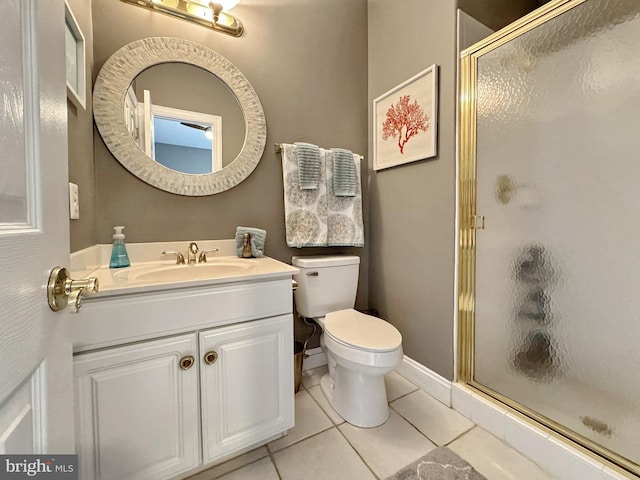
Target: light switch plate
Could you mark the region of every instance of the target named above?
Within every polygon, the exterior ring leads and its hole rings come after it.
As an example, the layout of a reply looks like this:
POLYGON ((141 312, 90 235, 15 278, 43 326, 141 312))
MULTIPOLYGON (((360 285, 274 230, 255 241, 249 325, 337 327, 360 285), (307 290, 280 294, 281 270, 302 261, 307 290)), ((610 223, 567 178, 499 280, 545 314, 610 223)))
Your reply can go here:
POLYGON ((69 183, 69 213, 70 219, 79 219, 79 200, 78 185, 73 183, 69 183))

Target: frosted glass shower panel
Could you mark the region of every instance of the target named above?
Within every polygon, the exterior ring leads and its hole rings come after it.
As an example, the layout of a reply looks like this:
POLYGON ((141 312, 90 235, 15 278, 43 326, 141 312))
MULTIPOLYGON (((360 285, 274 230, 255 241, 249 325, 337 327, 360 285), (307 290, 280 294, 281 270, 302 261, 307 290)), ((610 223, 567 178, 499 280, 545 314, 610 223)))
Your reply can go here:
POLYGON ((7 47, 0 49, 0 107, 2 111, 0 118, 0 150, 2 157, 0 164, 0 226, 27 223, 27 193, 26 189, 27 181, 26 163, 24 157, 24 145, 25 139, 23 93, 23 61, 12 51, 21 51, 22 26, 15 19, 20 18, 21 0, 6 0, 1 7, 6 11, 0 17, 0 42, 7 47), (14 44, 15 49, 10 48, 14 44))
POLYGON ((636 345, 640 336, 640 150, 640 3, 636 0, 587 1, 477 58, 477 213, 486 217, 486 229, 477 233, 476 267, 474 380, 640 465, 640 352, 636 345))

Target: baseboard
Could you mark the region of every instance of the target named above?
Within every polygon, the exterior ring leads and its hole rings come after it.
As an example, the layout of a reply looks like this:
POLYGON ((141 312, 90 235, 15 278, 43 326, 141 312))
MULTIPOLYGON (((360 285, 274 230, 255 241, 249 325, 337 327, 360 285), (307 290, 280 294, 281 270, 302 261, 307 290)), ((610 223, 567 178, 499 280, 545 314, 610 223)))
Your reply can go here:
POLYGON ((303 370, 310 370, 327 364, 327 358, 325 354, 320 347, 310 349, 306 350, 307 357, 303 359, 303 370))
POLYGON ((451 407, 451 387, 452 383, 448 380, 419 363, 405 355, 401 364, 396 370, 396 372, 439 401, 448 407, 451 407))

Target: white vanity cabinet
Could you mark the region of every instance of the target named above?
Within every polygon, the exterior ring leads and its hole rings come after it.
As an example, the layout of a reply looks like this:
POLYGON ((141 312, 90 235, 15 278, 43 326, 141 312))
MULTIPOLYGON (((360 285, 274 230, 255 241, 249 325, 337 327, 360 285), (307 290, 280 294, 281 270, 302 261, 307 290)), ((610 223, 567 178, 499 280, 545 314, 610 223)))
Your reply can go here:
POLYGON ((279 437, 294 425, 293 332, 291 273, 287 271, 278 278, 171 290, 139 292, 95 298, 86 302, 84 319, 78 317, 74 326, 74 365, 76 405, 76 439, 81 478, 88 480, 147 480, 180 479, 279 437))

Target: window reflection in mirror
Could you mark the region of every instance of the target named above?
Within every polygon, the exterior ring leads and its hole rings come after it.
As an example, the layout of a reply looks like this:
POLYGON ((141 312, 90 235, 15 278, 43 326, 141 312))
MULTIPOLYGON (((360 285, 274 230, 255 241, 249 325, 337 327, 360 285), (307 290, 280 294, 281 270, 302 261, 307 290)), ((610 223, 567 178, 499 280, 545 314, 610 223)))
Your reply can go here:
MULTIPOLYGON (((194 123, 188 122, 180 116, 168 117, 153 115, 152 151, 146 153, 157 162, 171 169, 192 174, 205 174, 220 170, 222 166, 221 158, 222 146, 221 134, 214 135, 214 122, 206 122, 194 123)), ((221 132, 221 128, 215 130, 221 132)))
POLYGON ((217 77, 202 69, 188 64, 168 63, 153 66, 140 73, 129 87, 125 100, 124 118, 127 129, 142 151, 155 161, 178 172, 193 174, 206 174, 219 171, 234 160, 242 148, 246 136, 244 116, 235 95, 217 77))

